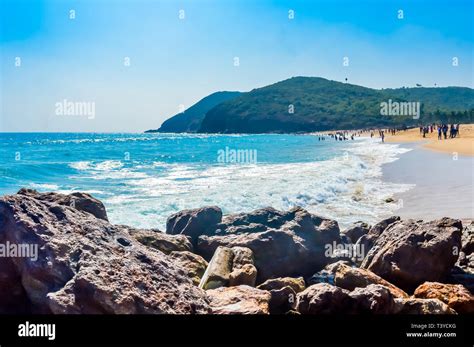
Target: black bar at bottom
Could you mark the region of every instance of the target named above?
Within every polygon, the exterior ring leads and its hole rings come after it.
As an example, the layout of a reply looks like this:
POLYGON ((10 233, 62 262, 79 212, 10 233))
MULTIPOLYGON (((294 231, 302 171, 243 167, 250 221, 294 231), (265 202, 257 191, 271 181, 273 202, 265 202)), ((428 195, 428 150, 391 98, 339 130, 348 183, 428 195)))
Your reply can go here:
MULTIPOLYGON (((361 316, 353 315, 337 316, 333 315, 321 316, 218 316, 146 315, 122 316, 98 315, 58 316, 48 315, 22 316, 0 316, 0 346, 27 345, 111 344, 115 345, 166 344, 210 345, 241 344, 273 344, 296 345, 300 344, 355 345, 419 345, 474 346, 474 324, 473 315, 414 316, 361 316), (25 333, 27 325, 31 328, 31 324, 55 324, 55 336, 31 337, 19 336, 19 328, 22 323, 25 333)), ((42 326, 36 330, 46 332, 46 327, 42 326)))

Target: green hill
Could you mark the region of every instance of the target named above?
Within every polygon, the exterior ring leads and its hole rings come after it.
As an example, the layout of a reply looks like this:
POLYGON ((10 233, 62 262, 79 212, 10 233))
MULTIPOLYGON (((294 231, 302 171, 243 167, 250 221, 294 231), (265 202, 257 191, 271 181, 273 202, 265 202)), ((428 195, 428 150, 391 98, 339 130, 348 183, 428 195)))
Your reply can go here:
POLYGON ((148 130, 145 132, 197 132, 206 113, 208 111, 220 103, 234 98, 240 95, 240 92, 232 92, 224 91, 214 93, 204 98, 183 112, 176 115, 163 122, 160 128, 156 130, 148 130))
POLYGON ((474 106, 474 89, 456 87, 436 88, 407 88, 379 90, 313 77, 295 77, 265 87, 256 89, 227 101, 218 104, 207 112, 198 132, 235 133, 304 132, 337 129, 348 129, 372 127, 406 126, 435 121, 471 122, 474 106), (400 102, 421 102, 421 119, 414 119, 410 116, 381 115, 381 103, 390 100, 400 102))

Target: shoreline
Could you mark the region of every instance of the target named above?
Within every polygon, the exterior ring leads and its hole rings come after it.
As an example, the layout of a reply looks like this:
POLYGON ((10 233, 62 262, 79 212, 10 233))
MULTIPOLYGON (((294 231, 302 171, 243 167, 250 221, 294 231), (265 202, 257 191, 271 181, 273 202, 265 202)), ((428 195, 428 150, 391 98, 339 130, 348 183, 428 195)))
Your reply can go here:
POLYGON ((431 132, 427 133, 425 139, 420 133, 419 128, 415 128, 399 131, 394 135, 386 133, 385 142, 402 144, 411 143, 416 144, 421 148, 436 152, 455 155, 469 156, 470 157, 474 156, 474 124, 460 124, 460 136, 455 138, 450 138, 438 140, 438 134, 436 129, 431 132))
POLYGON ((464 220, 470 220, 474 218, 474 203, 472 197, 474 193, 474 179, 472 172, 474 157, 461 155, 455 159, 444 152, 429 150, 412 142, 398 144, 403 148, 408 148, 412 150, 401 155, 398 160, 382 165, 382 178, 384 182, 414 184, 414 187, 405 192, 394 194, 395 203, 399 203, 403 206, 395 211, 396 215, 406 218, 429 220, 450 216, 464 220))

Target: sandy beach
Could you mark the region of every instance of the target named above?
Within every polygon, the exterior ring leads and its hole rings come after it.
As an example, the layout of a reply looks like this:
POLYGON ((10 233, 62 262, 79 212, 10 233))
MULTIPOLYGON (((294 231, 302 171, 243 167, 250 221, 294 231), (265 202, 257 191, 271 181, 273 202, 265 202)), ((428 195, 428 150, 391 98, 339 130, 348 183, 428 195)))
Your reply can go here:
POLYGON ((414 143, 400 145, 413 150, 402 155, 399 160, 384 165, 383 170, 384 179, 389 182, 411 184, 416 185, 413 189, 395 196, 395 200, 402 199, 402 208, 395 212, 403 218, 409 218, 429 220, 446 216, 463 219, 474 219, 474 177, 473 173, 474 157, 461 155, 456 159, 444 153, 424 150, 414 143))
POLYGON ((432 133, 427 133, 424 139, 418 128, 410 129, 406 131, 397 132, 394 136, 386 132, 386 142, 398 143, 417 142, 424 148, 440 152, 455 153, 462 155, 474 156, 474 124, 460 124, 460 136, 455 138, 443 140, 438 140, 438 134, 435 128, 432 133))

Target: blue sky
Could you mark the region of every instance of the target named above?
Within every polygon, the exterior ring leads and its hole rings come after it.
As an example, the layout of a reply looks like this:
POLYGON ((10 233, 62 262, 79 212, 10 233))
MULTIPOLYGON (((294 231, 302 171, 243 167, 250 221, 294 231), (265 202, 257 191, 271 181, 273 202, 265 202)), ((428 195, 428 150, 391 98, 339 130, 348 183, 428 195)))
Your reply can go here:
POLYGON ((180 106, 188 107, 206 95, 219 90, 235 90, 246 91, 295 76, 318 76, 375 88, 413 86, 417 83, 427 86, 473 86, 473 0, 432 1, 410 0, 405 1, 385 0, 278 1, 260 0, 118 0, 48 1, 0 0, 1 113, 0 131, 66 131, 135 132, 158 127, 166 118, 177 113, 180 106), (95 102, 95 117, 59 116, 55 113, 55 104, 64 100, 95 102), (295 19, 288 19, 288 10, 294 10, 295 19), (459 66, 452 67, 453 56, 458 58, 459 66), (15 57, 21 57, 21 66, 15 66, 15 57), (124 57, 130 57, 130 66, 124 66, 124 57), (343 66, 343 57, 349 57, 349 66, 343 66), (239 57, 240 66, 234 66, 234 57, 239 57), (70 10, 75 10, 75 19, 70 19, 70 10), (403 19, 398 19, 398 10, 403 10, 403 19), (185 18, 179 19, 180 10, 184 10, 185 18))

